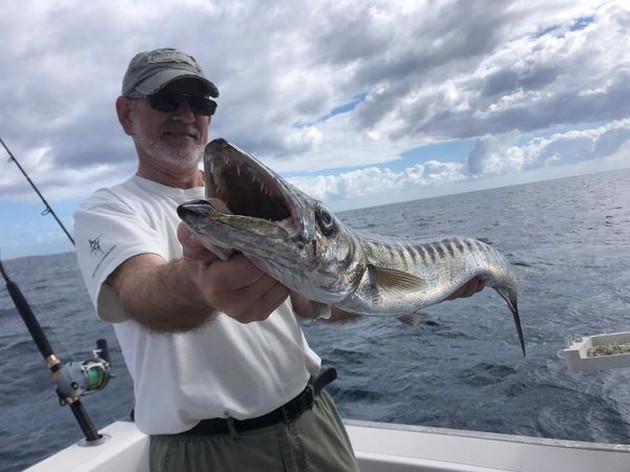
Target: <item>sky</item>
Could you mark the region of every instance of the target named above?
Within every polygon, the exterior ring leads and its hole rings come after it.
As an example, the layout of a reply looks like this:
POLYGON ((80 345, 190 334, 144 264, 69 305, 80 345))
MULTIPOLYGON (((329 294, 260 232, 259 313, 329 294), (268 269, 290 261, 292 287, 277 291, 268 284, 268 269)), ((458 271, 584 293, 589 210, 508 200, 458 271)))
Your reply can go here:
MULTIPOLYGON (((72 232, 72 212, 95 189, 122 181, 135 172, 137 162, 132 140, 122 132, 113 109, 128 62, 137 52, 162 47, 175 47, 193 55, 220 91, 219 106, 210 128, 211 138, 223 137, 252 153, 291 182, 337 211, 600 171, 630 167, 630 1, 525 0, 378 0, 374 1, 122 0, 4 0, 0 15, 0 97, 0 136, 66 227, 72 232)), ((4 149, 0 148, 0 255, 1 259, 72 251, 72 245, 42 203, 4 149)))

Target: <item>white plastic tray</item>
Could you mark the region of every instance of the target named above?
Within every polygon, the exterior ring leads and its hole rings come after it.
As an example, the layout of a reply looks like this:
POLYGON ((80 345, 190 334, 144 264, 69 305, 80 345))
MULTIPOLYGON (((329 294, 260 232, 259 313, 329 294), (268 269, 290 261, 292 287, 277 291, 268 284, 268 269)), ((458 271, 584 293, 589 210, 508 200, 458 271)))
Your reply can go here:
POLYGON ((577 337, 568 339, 567 343, 568 347, 564 351, 565 360, 569 371, 574 372, 588 370, 600 370, 616 368, 630 367, 630 332, 618 332, 620 333, 603 334, 585 337, 577 337))

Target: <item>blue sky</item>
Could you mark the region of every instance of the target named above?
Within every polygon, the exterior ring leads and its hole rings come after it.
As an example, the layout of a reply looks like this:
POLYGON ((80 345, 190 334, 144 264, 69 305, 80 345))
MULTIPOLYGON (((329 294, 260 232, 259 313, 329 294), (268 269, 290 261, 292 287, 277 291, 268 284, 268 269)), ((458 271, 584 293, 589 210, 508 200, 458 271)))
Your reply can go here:
MULTIPOLYGON (((311 195, 339 210, 630 166, 630 59, 626 51, 630 14, 627 2, 548 0, 516 2, 470 0, 418 1, 277 1, 273 3, 218 0, 144 1, 42 2, 6 0, 0 13, 0 31, 4 38, 0 59, 9 66, 0 69, 0 85, 5 113, 0 116, 0 135, 70 230, 75 206, 98 187, 114 184, 136 171, 133 144, 116 122, 113 107, 126 66, 136 52, 167 45, 192 53, 221 91, 218 111, 211 126, 211 137, 222 136, 255 155, 311 195)), ((5 258, 70 251, 72 247, 51 216, 41 216, 43 206, 19 171, 0 151, 0 257, 5 258)))

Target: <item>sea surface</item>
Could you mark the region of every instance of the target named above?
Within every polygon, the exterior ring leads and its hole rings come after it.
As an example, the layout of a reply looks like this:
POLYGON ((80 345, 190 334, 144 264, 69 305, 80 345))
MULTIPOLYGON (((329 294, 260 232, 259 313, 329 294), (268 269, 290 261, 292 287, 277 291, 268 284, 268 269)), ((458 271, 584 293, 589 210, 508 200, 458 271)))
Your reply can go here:
MULTIPOLYGON (((340 377, 329 388, 343 416, 347 418, 610 443, 630 443, 630 369, 575 373, 568 372, 562 355, 566 336, 630 331, 630 169, 383 206, 338 214, 350 227, 385 235, 420 236, 455 234, 480 238, 493 244, 515 265, 519 278, 519 302, 528 355, 522 358, 509 308, 491 288, 471 298, 450 301, 428 309, 415 328, 392 319, 371 317, 344 324, 304 322, 306 337, 328 366, 336 366, 340 377)), ((132 407, 132 385, 111 327, 97 319, 81 281, 73 253, 52 256, 20 258, 4 262, 8 273, 24 292, 62 362, 87 360, 98 338, 108 339, 115 376, 105 390, 83 397, 83 403, 97 428, 127 417, 132 407)), ((51 376, 2 284, 0 295, 0 471, 17 472, 83 437, 68 407, 59 406, 51 376)))

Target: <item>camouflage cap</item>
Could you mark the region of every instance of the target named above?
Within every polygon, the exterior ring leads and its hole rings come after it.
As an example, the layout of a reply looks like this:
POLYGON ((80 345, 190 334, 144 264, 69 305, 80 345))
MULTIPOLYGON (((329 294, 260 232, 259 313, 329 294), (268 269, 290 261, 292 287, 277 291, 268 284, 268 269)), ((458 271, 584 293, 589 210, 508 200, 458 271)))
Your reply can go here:
POLYGON ((203 83, 209 96, 216 98, 219 94, 217 87, 206 78, 200 66, 193 57, 189 55, 172 48, 162 48, 149 51, 141 52, 134 56, 130 63, 123 79, 122 88, 122 95, 127 97, 148 96, 157 92, 169 83, 182 78, 195 78, 203 83))

